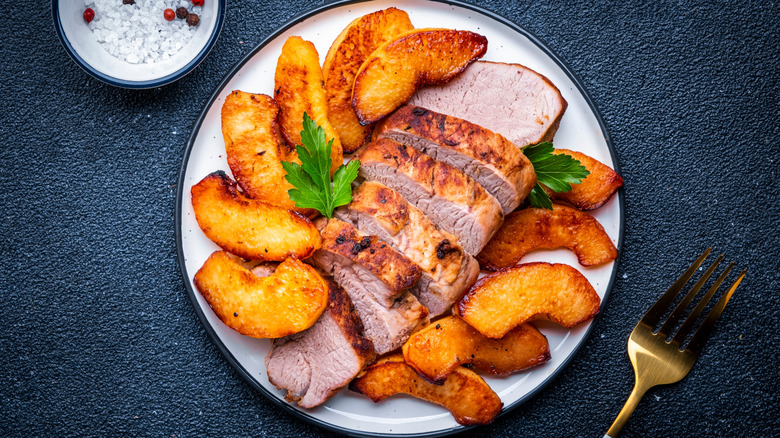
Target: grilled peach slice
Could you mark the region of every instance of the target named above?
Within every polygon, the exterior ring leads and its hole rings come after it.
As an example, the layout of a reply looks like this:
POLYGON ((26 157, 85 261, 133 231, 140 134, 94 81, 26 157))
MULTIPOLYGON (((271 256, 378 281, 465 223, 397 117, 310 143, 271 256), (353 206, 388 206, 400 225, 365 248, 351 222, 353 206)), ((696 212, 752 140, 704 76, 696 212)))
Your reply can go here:
POLYGON ((434 322, 412 335, 402 348, 404 360, 422 376, 435 383, 440 382, 461 365, 472 364, 478 370, 495 375, 507 375, 546 362, 550 357, 549 345, 546 338, 532 324, 523 324, 513 329, 500 339, 491 339, 485 337, 459 317, 449 316, 434 322))
POLYGON ((419 29, 407 32, 377 48, 366 60, 356 74, 353 88, 352 103, 361 124, 365 125, 378 121, 409 100, 419 87, 426 85, 444 84, 454 78, 470 64, 484 55, 487 49, 487 38, 474 32, 445 29, 419 29))
POLYGON ((414 29, 407 13, 394 7, 390 7, 355 19, 345 28, 332 44, 325 58, 322 69, 328 107, 328 118, 337 131, 345 153, 353 153, 363 145, 371 135, 372 127, 360 125, 352 105, 352 91, 355 75, 366 58, 378 47, 402 33, 414 29))
POLYGON ((329 290, 326 282, 312 267, 294 258, 287 259, 280 264, 271 275, 260 278, 234 260, 225 251, 217 251, 210 256, 194 277, 194 283, 220 320, 241 334, 257 338, 276 338, 299 332, 312 326, 326 307, 329 290))
POLYGON ((379 402, 392 395, 403 393, 434 403, 441 405, 451 412, 456 421, 461 425, 488 424, 499 414, 503 406, 499 397, 482 378, 472 371, 462 367, 456 369, 439 385, 431 383, 422 378, 405 362, 402 355, 398 354, 385 358, 366 368, 363 374, 350 384, 350 389, 365 394, 375 402, 379 402))
POLYGON ((279 121, 282 135, 288 145, 295 146, 301 144, 301 132, 303 128, 303 118, 304 112, 325 131, 327 141, 333 140, 331 152, 332 163, 331 168, 331 176, 343 163, 342 147, 336 131, 329 122, 327 101, 323 81, 322 71, 319 62, 319 56, 315 47, 312 43, 297 36, 291 36, 286 41, 279 56, 275 72, 274 96, 280 107, 279 121))
POLYGON ((294 187, 284 179, 285 173, 280 161, 298 161, 296 151, 284 143, 279 134, 277 119, 279 107, 272 97, 261 94, 253 94, 235 90, 227 96, 221 110, 222 133, 224 138, 228 164, 239 186, 248 197, 301 212, 306 215, 312 215, 314 210, 296 208, 287 191, 294 187))
POLYGON ((496 339, 503 337, 515 327, 526 322, 538 319, 547 319, 568 328, 590 319, 599 312, 600 298, 589 282, 580 272, 568 265, 539 262, 519 265, 484 277, 474 284, 456 304, 454 312, 485 336, 496 339))
POLYGON ((568 192, 561 192, 557 193, 550 190, 546 190, 552 199, 564 201, 581 210, 587 211, 597 209, 607 202, 623 184, 623 180, 618 173, 608 166, 595 159, 580 152, 563 149, 555 149, 554 153, 570 155, 587 168, 590 173, 581 183, 572 185, 572 190, 568 192))
POLYGON ((254 260, 280 261, 292 256, 302 259, 310 255, 321 246, 322 240, 319 231, 307 218, 296 212, 249 198, 238 192, 236 184, 221 170, 207 176, 191 188, 192 202, 197 222, 206 236, 223 249, 241 257, 254 260))
POLYGON ((516 211, 508 215, 501 227, 479 254, 477 258, 483 268, 494 271, 517 264, 527 253, 537 249, 553 249, 563 247, 570 249, 576 254, 580 264, 584 266, 594 266, 614 260, 617 256, 617 250, 599 222, 589 214, 555 203, 552 211, 541 208, 528 208, 516 211))

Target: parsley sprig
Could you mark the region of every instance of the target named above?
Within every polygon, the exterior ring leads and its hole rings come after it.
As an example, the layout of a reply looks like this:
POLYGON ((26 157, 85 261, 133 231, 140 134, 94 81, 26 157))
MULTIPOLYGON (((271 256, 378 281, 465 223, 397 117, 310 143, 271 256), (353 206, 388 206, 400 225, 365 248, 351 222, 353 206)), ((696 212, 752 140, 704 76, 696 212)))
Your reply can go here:
POLYGON ((579 161, 566 154, 553 154, 554 146, 549 142, 544 142, 524 147, 523 152, 531 162, 537 175, 537 183, 528 196, 529 203, 534 207, 552 210, 552 201, 542 186, 546 187, 555 192, 567 192, 571 190, 571 184, 579 184, 590 172, 579 161))
POLYGON ((323 128, 317 125, 305 112, 303 118, 303 129, 301 133, 301 145, 295 146, 301 164, 283 161, 281 163, 286 172, 285 179, 296 188, 288 190, 289 198, 294 201, 296 206, 302 208, 312 208, 317 210, 328 218, 332 217, 333 211, 336 207, 347 204, 352 200, 351 184, 357 176, 360 164, 359 160, 353 160, 346 165, 341 165, 334 174, 331 182, 330 171, 332 163, 331 155, 333 139, 326 142, 326 136, 323 128))

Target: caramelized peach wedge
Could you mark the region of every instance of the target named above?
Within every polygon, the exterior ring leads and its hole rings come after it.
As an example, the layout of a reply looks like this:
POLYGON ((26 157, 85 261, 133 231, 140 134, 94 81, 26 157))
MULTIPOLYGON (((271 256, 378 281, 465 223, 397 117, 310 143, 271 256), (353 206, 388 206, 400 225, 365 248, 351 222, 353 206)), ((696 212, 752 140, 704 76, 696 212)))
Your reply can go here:
POLYGON ((456 304, 454 312, 485 336, 496 339, 500 338, 519 325, 532 320, 546 319, 565 327, 570 328, 590 319, 598 313, 600 306, 600 298, 590 283, 579 271, 569 265, 539 262, 524 264, 502 270, 484 277, 474 284, 456 304))
POLYGON ((439 383, 461 365, 472 364, 475 369, 493 375, 506 375, 544 363, 551 357, 547 339, 532 324, 522 324, 510 331, 500 339, 491 339, 484 336, 458 316, 449 316, 433 322, 411 336, 402 349, 404 360, 422 376, 434 383, 439 383))
POLYGON ((610 167, 591 157, 580 152, 563 149, 555 149, 554 154, 568 154, 585 166, 590 173, 581 183, 572 185, 572 190, 568 192, 555 192, 547 190, 552 199, 564 201, 581 210, 587 211, 594 210, 604 205, 623 185, 623 181, 619 174, 610 167))
POLYGON ((433 384, 420 377, 404 360, 402 355, 396 354, 385 358, 366 368, 361 376, 351 382, 350 389, 366 395, 376 403, 396 394, 403 393, 440 405, 449 410, 457 422, 462 425, 488 424, 500 413, 503 404, 498 396, 485 381, 474 372, 463 367, 456 368, 441 384, 433 384))
POLYGON ((474 32, 445 29, 428 29, 412 30, 399 36, 376 49, 363 63, 355 77, 352 95, 352 104, 361 124, 366 125, 378 121, 409 100, 419 87, 446 83, 458 75, 470 64, 485 55, 487 48, 487 38, 474 32))
POLYGON ((406 11, 391 7, 359 17, 352 21, 341 33, 332 44, 325 58, 322 68, 328 108, 328 118, 337 131, 345 153, 353 153, 369 139, 373 126, 362 126, 358 120, 352 105, 352 91, 355 76, 362 64, 375 49, 399 35, 414 28, 406 11))
POLYGON ((220 170, 207 176, 191 188, 192 203, 196 219, 204 234, 221 248, 241 257, 254 260, 281 261, 291 256, 301 259, 307 257, 321 247, 322 239, 318 230, 307 218, 296 212, 249 198, 237 190, 237 184, 220 170))
POLYGON ((274 96, 280 107, 279 122, 282 136, 289 146, 301 145, 302 120, 305 113, 325 131, 327 141, 333 141, 331 152, 331 176, 343 163, 343 156, 342 147, 337 132, 330 123, 328 117, 328 107, 319 60, 319 56, 314 44, 297 36, 291 36, 286 40, 276 65, 274 84, 274 96))
POLYGON ((284 178, 285 173, 280 161, 297 161, 297 155, 294 149, 286 145, 280 136, 277 121, 279 106, 269 95, 255 94, 234 90, 226 97, 221 110, 221 122, 228 164, 239 186, 248 197, 286 208, 292 209, 306 215, 311 215, 314 210, 296 208, 287 192, 294 187, 284 178))
POLYGON ((259 277, 234 260, 225 251, 217 251, 210 256, 194 277, 194 282, 197 288, 223 323, 241 334, 257 338, 275 338, 285 336, 305 330, 314 324, 326 307, 329 289, 324 279, 310 266, 294 258, 287 259, 279 265, 271 275, 264 277, 259 277))
POLYGON ((568 248, 575 253, 580 264, 584 266, 595 266, 614 260, 618 254, 614 244, 599 222, 588 214, 567 206, 554 203, 552 211, 542 208, 528 208, 516 211, 508 215, 499 230, 477 256, 481 266, 488 270, 495 271, 517 264, 529 252, 540 249, 568 248))

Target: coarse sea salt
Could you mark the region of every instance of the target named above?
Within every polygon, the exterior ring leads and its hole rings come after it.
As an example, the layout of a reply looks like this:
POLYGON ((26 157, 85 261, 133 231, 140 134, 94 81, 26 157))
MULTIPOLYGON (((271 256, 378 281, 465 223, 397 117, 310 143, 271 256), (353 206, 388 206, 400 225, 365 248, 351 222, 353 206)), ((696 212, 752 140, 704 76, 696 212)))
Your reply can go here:
POLYGON ((117 58, 133 64, 145 63, 149 64, 169 59, 190 42, 197 27, 188 25, 185 20, 177 18, 170 22, 164 19, 164 10, 169 8, 175 10, 180 7, 184 7, 191 13, 201 15, 201 7, 193 7, 190 1, 174 0, 135 0, 135 4, 123 4, 122 0, 84 0, 85 7, 93 8, 95 17, 88 25, 94 37, 106 51, 117 58))

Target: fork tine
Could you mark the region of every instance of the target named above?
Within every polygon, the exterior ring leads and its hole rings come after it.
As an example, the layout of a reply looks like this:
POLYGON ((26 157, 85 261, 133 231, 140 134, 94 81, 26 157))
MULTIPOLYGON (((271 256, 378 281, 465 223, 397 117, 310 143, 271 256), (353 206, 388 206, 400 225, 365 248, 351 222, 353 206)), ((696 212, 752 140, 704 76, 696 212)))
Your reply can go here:
POLYGON ((645 324, 652 328, 659 322, 662 315, 679 293, 683 286, 688 282, 690 278, 710 253, 713 248, 709 247, 704 252, 682 275, 645 314, 639 322, 645 324))
POLYGON ((723 295, 715 306, 710 312, 705 320, 692 337, 686 349, 698 354, 700 353, 705 342, 706 342, 713 330, 715 323, 720 316, 730 298, 746 274, 746 269, 744 269, 739 276, 730 287, 727 292, 723 295))
POLYGON ((684 338, 689 334, 692 327, 696 320, 727 276, 734 265, 734 262, 731 262, 717 279, 707 292, 701 299, 697 305, 691 313, 686 319, 675 335, 673 339, 678 345, 682 345, 684 338))
POLYGON ((722 253, 709 268, 702 277, 698 280, 694 286, 684 298, 676 307, 664 323, 659 331, 664 337, 668 335, 673 327, 679 319, 683 312, 706 282, 723 259, 724 257, 722 253))

